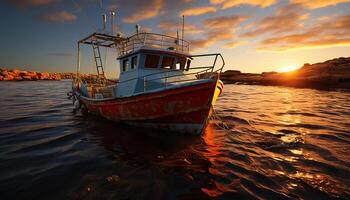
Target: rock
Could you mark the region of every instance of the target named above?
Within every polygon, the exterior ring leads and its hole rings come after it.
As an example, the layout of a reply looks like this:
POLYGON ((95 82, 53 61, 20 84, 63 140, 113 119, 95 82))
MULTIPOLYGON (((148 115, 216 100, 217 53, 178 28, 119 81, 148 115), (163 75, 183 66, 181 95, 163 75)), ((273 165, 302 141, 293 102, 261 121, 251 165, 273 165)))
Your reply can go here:
POLYGON ((39 79, 42 80, 50 80, 50 74, 46 72, 42 72, 44 73, 38 73, 39 79))
POLYGON ((53 80, 61 80, 61 75, 59 74, 54 74, 53 76, 53 80))
POLYGON ((14 80, 18 81, 22 81, 24 79, 22 77, 18 76, 13 78, 15 79, 14 80))
POLYGON ((33 75, 33 77, 31 74, 31 80, 39 80, 39 77, 37 75, 33 75))
POLYGON ((15 69, 11 69, 10 72, 12 72, 13 74, 17 74, 21 71, 15 69))
POLYGON ((37 73, 35 72, 30 71, 30 72, 27 73, 27 75, 32 77, 32 79, 36 80, 38 79, 34 77, 37 77, 37 73))
POLYGON ((3 70, 0 74, 3 76, 7 76, 9 74, 7 70, 3 70))
POLYGON ((28 72, 26 71, 19 71, 18 74, 20 76, 27 76, 28 74, 28 72))
POLYGON ((14 76, 10 75, 6 75, 8 76, 5 76, 3 80, 9 81, 14 80, 14 76))
POLYGON ((23 78, 22 76, 23 80, 32 80, 31 77, 32 76, 23 76, 23 78))

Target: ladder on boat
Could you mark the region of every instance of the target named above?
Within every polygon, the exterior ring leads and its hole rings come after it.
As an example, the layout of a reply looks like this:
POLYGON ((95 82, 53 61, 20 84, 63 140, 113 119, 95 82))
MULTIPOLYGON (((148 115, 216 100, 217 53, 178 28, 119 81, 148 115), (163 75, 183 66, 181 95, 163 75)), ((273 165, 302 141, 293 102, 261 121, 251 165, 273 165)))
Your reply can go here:
POLYGON ((92 47, 93 47, 94 58, 96 65, 97 73, 99 77, 104 77, 104 72, 102 60, 100 51, 97 39, 95 38, 97 37, 93 37, 92 47))

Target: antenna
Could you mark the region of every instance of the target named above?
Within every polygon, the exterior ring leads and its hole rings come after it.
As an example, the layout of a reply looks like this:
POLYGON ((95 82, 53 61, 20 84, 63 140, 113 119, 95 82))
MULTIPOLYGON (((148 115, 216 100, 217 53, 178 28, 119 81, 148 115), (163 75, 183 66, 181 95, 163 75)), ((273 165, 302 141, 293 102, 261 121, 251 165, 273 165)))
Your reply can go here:
POLYGON ((176 45, 179 45, 179 31, 177 29, 177 36, 176 45))
POLYGON ((111 31, 113 35, 114 33, 114 16, 117 14, 113 11, 110 12, 111 18, 111 31))
POLYGON ((107 16, 104 14, 102 15, 103 25, 103 31, 107 30, 106 29, 107 16))
POLYGON ((136 27, 136 32, 139 33, 141 28, 142 27, 138 24, 134 27, 136 27))
POLYGON ((185 17, 183 14, 182 19, 182 50, 183 52, 184 44, 184 29, 185 17))

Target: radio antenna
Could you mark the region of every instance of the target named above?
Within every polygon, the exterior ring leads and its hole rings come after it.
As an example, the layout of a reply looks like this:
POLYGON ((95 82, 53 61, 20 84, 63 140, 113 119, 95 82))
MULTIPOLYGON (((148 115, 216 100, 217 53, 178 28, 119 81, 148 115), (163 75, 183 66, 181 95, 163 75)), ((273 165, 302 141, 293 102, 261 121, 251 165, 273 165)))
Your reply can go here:
POLYGON ((107 17, 104 13, 102 16, 103 24, 103 31, 107 30, 106 29, 107 17))
POLYGON ((111 11, 110 13, 111 17, 111 30, 113 36, 114 34, 114 16, 116 15, 115 11, 111 11))
POLYGON ((184 29, 185 17, 183 14, 182 19, 182 51, 184 47, 184 29))

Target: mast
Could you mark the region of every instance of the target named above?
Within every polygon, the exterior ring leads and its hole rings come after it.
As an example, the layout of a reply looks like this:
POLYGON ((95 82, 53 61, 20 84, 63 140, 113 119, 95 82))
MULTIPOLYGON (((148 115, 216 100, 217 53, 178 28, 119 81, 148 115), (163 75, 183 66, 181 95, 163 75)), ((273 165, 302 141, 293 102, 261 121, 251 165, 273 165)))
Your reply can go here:
POLYGON ((103 24, 103 28, 102 29, 104 33, 106 29, 107 18, 106 14, 104 14, 102 16, 103 24))
POLYGON ((110 12, 111 18, 111 30, 113 36, 114 34, 114 17, 116 13, 113 11, 110 12))
POLYGON ((184 19, 184 14, 182 17, 182 50, 183 52, 184 44, 184 22, 185 24, 184 19))

